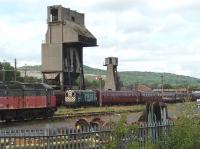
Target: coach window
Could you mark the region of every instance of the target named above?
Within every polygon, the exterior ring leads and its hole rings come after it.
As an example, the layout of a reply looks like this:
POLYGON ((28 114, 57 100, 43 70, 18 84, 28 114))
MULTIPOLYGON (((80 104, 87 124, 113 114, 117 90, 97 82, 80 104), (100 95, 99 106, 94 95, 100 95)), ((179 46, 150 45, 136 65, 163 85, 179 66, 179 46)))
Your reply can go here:
POLYGON ((5 96, 6 94, 6 90, 5 89, 1 89, 0 92, 0 96, 5 96))
POLYGON ((35 92, 36 96, 45 96, 46 95, 46 91, 42 89, 36 89, 35 92))
POLYGON ((42 96, 46 96, 46 92, 47 93, 50 91, 48 89, 44 90, 46 89, 40 89, 42 90, 38 90, 41 94, 42 96))
POLYGON ((34 89, 27 89, 29 90, 24 90, 24 95, 27 96, 36 96, 36 93, 34 89))
POLYGON ((22 96, 23 93, 21 89, 9 89, 8 91, 8 95, 11 96, 22 96))
POLYGON ((41 94, 40 90, 36 89, 38 90, 35 90, 35 95, 37 96, 41 96, 41 94))

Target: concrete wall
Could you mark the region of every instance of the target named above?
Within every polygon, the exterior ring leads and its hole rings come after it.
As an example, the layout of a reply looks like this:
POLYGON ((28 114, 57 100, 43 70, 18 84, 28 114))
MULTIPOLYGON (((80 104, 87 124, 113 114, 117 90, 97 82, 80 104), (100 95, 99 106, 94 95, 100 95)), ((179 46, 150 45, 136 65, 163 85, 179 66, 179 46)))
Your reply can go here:
POLYGON ((116 74, 115 76, 115 70, 112 64, 109 64, 107 67, 107 74, 105 83, 104 90, 109 90, 116 91, 116 83, 115 78, 116 74))
POLYGON ((118 59, 117 57, 107 57, 106 59, 105 57, 105 62, 104 66, 107 66, 107 73, 106 80, 104 88, 104 90, 111 90, 116 91, 118 88, 117 84, 118 85, 117 71, 118 59))
POLYGON ((92 46, 96 46, 96 38, 85 28, 84 23, 84 14, 73 11, 67 8, 65 8, 60 5, 56 5, 52 6, 49 6, 47 12, 47 18, 48 28, 45 37, 46 37, 45 41, 42 45, 42 72, 44 76, 44 81, 49 79, 44 75, 48 76, 48 72, 59 74, 60 80, 56 75, 56 81, 60 84, 61 88, 66 87, 72 88, 71 87, 79 75, 80 77, 80 88, 84 90, 84 78, 82 66, 83 64, 83 51, 82 47, 92 46))
POLYGON ((49 6, 47 10, 47 20, 48 24, 50 22, 52 22, 51 9, 57 9, 58 11, 58 21, 60 22, 71 21, 84 26, 84 15, 83 13, 79 13, 75 11, 68 9, 70 8, 65 8, 60 5, 56 5, 52 6, 49 6))
POLYGON ((42 44, 42 71, 44 72, 48 71, 46 72, 53 71, 62 71, 62 64, 63 66, 62 61, 63 61, 62 54, 63 56, 62 51, 62 44, 42 44))
POLYGON ((80 25, 84 25, 84 14, 83 13, 79 13, 75 11, 65 8, 62 8, 62 11, 64 15, 63 17, 63 21, 67 21, 66 20, 74 22, 80 25), (74 20, 71 19, 75 18, 74 19, 74 20))

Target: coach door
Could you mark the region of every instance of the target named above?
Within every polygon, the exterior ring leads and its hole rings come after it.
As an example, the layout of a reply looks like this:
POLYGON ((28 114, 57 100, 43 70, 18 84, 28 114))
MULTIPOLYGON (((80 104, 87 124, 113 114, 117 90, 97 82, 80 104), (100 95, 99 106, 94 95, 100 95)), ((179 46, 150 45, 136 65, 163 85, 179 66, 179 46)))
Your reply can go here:
POLYGON ((5 87, 0 85, 0 109, 2 109, 6 107, 6 98, 7 92, 5 87))
POLYGON ((46 89, 47 97, 47 106, 50 106, 51 105, 51 101, 52 91, 51 89, 46 89))

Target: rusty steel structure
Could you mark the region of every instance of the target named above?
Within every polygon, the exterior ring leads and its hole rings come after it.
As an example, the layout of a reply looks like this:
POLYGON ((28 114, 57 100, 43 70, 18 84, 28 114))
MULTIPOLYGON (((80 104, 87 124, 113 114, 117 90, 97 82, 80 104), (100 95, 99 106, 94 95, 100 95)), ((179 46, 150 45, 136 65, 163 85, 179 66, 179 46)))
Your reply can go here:
POLYGON ((84 14, 73 11, 67 8, 65 8, 60 5, 54 5, 52 6, 48 6, 47 11, 47 21, 48 27, 45 38, 46 39, 44 43, 42 43, 42 69, 43 79, 45 83, 47 83, 53 87, 61 90, 77 88, 80 89, 84 89, 85 87, 84 81, 83 64, 83 47, 90 47, 98 45, 96 39, 85 26, 84 18, 84 14), (79 85, 75 85, 75 81, 79 78, 79 85))

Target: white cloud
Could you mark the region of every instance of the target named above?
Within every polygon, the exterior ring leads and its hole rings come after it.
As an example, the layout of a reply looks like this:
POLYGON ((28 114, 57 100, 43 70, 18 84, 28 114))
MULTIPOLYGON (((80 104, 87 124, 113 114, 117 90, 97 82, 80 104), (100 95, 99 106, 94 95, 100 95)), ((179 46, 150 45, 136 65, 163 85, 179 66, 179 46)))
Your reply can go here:
POLYGON ((182 29, 185 29, 186 24, 187 26, 187 21, 185 20, 184 19, 181 15, 176 13, 171 13, 173 14, 170 14, 164 18, 162 22, 160 23, 160 27, 158 29, 159 32, 167 33, 176 32, 182 29))
POLYGON ((200 6, 200 2, 197 0, 150 0, 152 1, 147 0, 145 1, 148 6, 152 9, 158 11, 172 11, 183 10, 187 10, 195 8, 198 8, 200 6))
POLYGON ((38 61, 38 64, 40 64, 40 47, 42 40, 43 35, 40 33, 45 32, 45 25, 44 25, 39 22, 33 22, 20 24, 7 22, 1 21, 0 24, 0 43, 1 59, 12 59, 16 58, 21 59, 28 61, 38 61))
POLYGON ((0 59, 12 60, 18 57, 20 65, 27 64, 41 64, 41 56, 40 51, 41 43, 44 38, 46 30, 46 5, 61 4, 65 7, 70 7, 72 10, 76 10, 85 13, 85 19, 86 26, 97 38, 99 47, 84 48, 84 63, 87 65, 100 68, 104 68, 103 64, 105 57, 111 56, 115 56, 119 57, 119 70, 130 70, 168 72, 188 75, 200 77, 200 70, 197 69, 200 57, 199 51, 200 43, 199 30, 200 22, 198 18, 200 14, 200 1, 194 0, 170 0, 166 1, 154 0, 117 0, 86 0, 82 1, 78 0, 63 0, 59 1, 51 0, 36 0, 32 1, 22 0, 0 0, 0 53, 1 51, 0 59))
POLYGON ((147 25, 147 24, 152 21, 147 17, 142 14, 141 13, 138 9, 132 9, 128 11, 125 11, 121 13, 117 16, 117 22, 116 22, 118 26, 117 30, 118 29, 120 31, 124 31, 124 33, 137 32, 149 32, 151 29, 151 24, 147 25))

